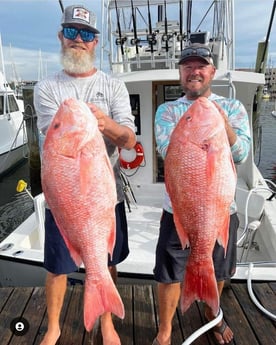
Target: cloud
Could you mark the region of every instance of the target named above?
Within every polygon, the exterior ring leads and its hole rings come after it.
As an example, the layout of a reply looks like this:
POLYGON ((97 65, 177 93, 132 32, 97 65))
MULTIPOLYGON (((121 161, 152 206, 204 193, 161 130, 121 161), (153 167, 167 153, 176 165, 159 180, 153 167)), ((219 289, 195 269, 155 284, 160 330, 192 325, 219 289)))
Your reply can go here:
POLYGON ((5 66, 5 71, 8 81, 21 80, 37 80, 60 69, 59 58, 59 53, 43 52, 39 50, 25 49, 14 47, 3 47, 3 51, 5 66))

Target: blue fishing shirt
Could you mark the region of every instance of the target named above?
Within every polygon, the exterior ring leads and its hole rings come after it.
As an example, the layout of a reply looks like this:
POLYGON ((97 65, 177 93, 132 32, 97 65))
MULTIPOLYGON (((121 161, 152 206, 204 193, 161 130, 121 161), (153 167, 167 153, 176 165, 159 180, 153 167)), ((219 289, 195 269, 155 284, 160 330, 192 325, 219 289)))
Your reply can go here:
MULTIPOLYGON (((231 147, 231 151, 234 163, 239 164, 243 162, 247 157, 250 149, 251 139, 249 121, 247 112, 244 106, 239 100, 235 99, 226 98, 213 93, 208 98, 209 100, 214 101, 223 109, 228 117, 228 121, 234 130, 237 136, 237 140, 231 147)), ((171 134, 182 116, 194 101, 189 100, 184 96, 176 100, 164 103, 159 106, 156 112, 155 121, 155 136, 157 149, 163 159, 165 158, 170 139, 171 134)), ((168 212, 172 213, 172 208, 170 199, 166 190, 163 207, 168 212)), ((230 214, 236 213, 236 205, 234 200, 230 208, 230 214)))

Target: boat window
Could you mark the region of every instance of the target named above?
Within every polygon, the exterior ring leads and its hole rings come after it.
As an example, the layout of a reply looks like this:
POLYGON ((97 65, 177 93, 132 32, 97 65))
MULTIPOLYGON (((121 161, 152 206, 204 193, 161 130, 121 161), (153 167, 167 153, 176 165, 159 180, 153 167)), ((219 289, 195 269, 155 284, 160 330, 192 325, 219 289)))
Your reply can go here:
POLYGON ((19 111, 19 108, 15 98, 14 95, 8 95, 8 101, 9 105, 8 110, 9 108, 9 112, 14 112, 19 111))
POLYGON ((136 134, 139 135, 141 134, 141 130, 140 113, 140 96, 137 94, 133 94, 131 95, 130 96, 130 103, 131 105, 132 113, 135 118, 134 120, 136 129, 136 134))
POLYGON ((179 98, 183 95, 183 91, 181 85, 164 85, 164 102, 171 101, 175 100, 179 98))

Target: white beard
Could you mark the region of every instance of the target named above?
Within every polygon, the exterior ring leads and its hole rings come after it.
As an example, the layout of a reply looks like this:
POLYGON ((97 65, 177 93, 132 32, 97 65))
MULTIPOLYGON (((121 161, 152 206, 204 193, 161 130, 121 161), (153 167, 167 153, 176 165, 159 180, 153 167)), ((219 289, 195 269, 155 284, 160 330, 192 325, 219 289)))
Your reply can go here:
POLYGON ((61 63, 63 66, 65 71, 75 74, 80 74, 85 73, 89 71, 94 68, 95 55, 94 50, 92 53, 88 53, 87 51, 71 49, 69 48, 67 49, 62 49, 61 56, 61 63))

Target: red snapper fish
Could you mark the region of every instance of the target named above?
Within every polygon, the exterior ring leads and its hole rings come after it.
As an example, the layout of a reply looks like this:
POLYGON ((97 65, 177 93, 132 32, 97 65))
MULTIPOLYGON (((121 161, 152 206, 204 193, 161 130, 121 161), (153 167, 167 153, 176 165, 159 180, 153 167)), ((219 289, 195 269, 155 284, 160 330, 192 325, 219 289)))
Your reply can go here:
POLYGON ((183 313, 188 309, 193 301, 198 300, 205 301, 212 309, 216 316, 219 310, 219 297, 212 259, 212 253, 216 240, 226 249, 228 241, 228 236, 230 216, 229 211, 230 205, 234 198, 236 183, 236 173, 224 124, 224 119, 214 104, 205 97, 199 97, 183 115, 173 131, 165 159, 165 185, 171 200, 175 225, 183 248, 190 246, 190 253, 187 263, 181 295, 181 309, 183 313))
POLYGON ((92 329, 97 317, 108 311, 116 314, 119 318, 124 318, 124 306, 107 267, 108 253, 112 256, 115 240, 116 229, 115 212, 115 207, 117 199, 116 186, 112 167, 108 156, 103 138, 98 128, 98 121, 85 103, 74 99, 68 99, 61 104, 47 131, 43 150, 41 176, 43 192, 57 224, 73 259, 78 267, 83 261, 86 272, 84 298, 84 324, 88 332, 92 329))

